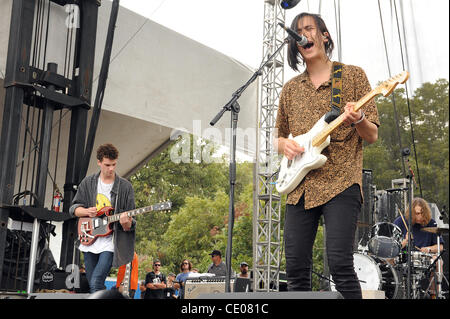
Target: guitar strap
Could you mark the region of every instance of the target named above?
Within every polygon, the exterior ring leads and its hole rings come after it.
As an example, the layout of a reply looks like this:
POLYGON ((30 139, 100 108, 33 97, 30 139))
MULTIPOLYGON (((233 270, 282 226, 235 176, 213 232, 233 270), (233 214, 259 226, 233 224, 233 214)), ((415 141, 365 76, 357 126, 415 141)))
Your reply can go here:
POLYGON ((332 68, 332 77, 331 100, 331 109, 325 116, 325 122, 329 123, 339 116, 341 112, 341 103, 342 81, 342 70, 343 64, 339 62, 334 62, 332 68))
POLYGON ((116 197, 115 204, 114 208, 117 209, 118 207, 118 199, 120 192, 120 179, 119 177, 118 183, 118 187, 116 197))

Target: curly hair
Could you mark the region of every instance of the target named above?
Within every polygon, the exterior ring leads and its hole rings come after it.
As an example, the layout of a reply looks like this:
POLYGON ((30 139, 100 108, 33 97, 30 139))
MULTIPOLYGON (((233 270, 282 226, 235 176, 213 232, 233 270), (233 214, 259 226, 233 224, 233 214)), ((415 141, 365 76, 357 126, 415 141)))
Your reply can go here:
MULTIPOLYGON (((422 212, 424 221, 422 225, 423 226, 427 225, 430 222, 431 218, 431 211, 430 207, 427 202, 424 199, 417 197, 412 199, 412 224, 416 223, 415 212, 415 207, 418 206, 422 208, 422 212)), ((409 217, 409 206, 408 206, 405 212, 405 218, 408 219, 409 217)))
POLYGON ((119 154, 119 152, 115 146, 109 143, 101 145, 100 145, 97 150, 97 159, 102 162, 103 158, 107 158, 111 160, 114 160, 118 158, 119 154))

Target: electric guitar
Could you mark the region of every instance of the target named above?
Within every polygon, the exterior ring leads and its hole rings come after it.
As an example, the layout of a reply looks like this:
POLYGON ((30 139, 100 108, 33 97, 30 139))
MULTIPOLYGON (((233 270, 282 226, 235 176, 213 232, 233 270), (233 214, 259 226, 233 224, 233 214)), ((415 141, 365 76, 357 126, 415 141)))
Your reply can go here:
MULTIPOLYGON (((81 217, 78 221, 78 237, 81 244, 88 246, 94 243, 98 237, 105 237, 111 234, 113 231, 111 224, 120 220, 120 214, 113 214, 114 207, 105 206, 97 212, 97 217, 81 217)), ((145 213, 152 211, 156 211, 171 210, 171 202, 164 202, 161 203, 141 208, 125 212, 130 217, 145 213)))
MULTIPOLYGON (((325 115, 316 123, 311 130, 304 134, 291 138, 304 148, 305 152, 296 156, 293 160, 289 160, 284 155, 281 161, 279 174, 276 184, 277 191, 281 194, 287 194, 294 190, 300 183, 309 171, 322 167, 327 160, 326 156, 321 154, 322 150, 330 144, 330 134, 343 123, 343 114, 342 114, 328 124, 325 120, 325 115)), ((385 97, 391 94, 396 86, 400 83, 405 83, 409 76, 408 71, 403 72, 387 80, 360 99, 354 106, 354 111, 356 112, 378 94, 383 94, 385 97)))
POLYGON ((126 269, 125 267, 124 277, 121 284, 119 288, 119 292, 121 292, 124 296, 129 297, 130 297, 129 291, 131 274, 131 262, 130 262, 125 265, 126 269))

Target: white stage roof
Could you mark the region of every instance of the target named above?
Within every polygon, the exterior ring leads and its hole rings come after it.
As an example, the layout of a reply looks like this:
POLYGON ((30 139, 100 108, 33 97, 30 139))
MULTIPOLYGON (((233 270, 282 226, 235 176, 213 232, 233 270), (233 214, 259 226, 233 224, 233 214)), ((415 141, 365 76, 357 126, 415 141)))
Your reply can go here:
MULTIPOLYGON (((226 112, 220 121, 213 128, 208 123, 230 99, 232 94, 252 76, 254 70, 231 58, 122 7, 121 6, 117 21, 108 79, 93 154, 98 145, 107 142, 117 145, 121 155, 118 169, 119 175, 128 176, 141 166, 153 155, 164 149, 172 134, 179 130, 203 135, 208 137, 221 135, 221 145, 229 145, 230 112, 226 112), (218 128, 218 132, 211 131, 218 128)), ((256 151, 256 133, 258 100, 258 85, 255 81, 244 93, 239 101, 241 108, 238 125, 238 150, 254 158, 256 151)), ((68 13, 62 7, 52 3, 47 62, 58 62, 58 73, 62 73, 67 29, 65 25, 68 13)), ((112 3, 108 1, 102 1, 99 14, 92 100, 93 106, 99 71, 101 65, 112 3)), ((5 73, 12 0, 0 1, 0 78, 3 79, 5 73)), ((70 113, 66 113, 63 119, 62 137, 68 136, 70 113)), ((55 127, 52 134, 56 137, 59 115, 55 114, 55 127)), ((96 164, 92 161, 88 174, 97 170, 96 164)), ((65 154, 57 160, 65 166, 65 154)), ((65 141, 61 145, 62 152, 67 153, 65 141)), ((5 101, 2 97, 0 105, 5 101)))
MULTIPOLYGON (((230 99, 232 94, 250 78, 254 70, 231 58, 135 13, 121 6, 117 21, 108 79, 98 128, 88 174, 97 171, 95 152, 98 145, 109 142, 117 146, 120 152, 117 172, 123 176, 128 177, 155 155, 164 150, 173 135, 179 130, 209 137, 219 137, 220 144, 229 146, 230 111, 226 113, 213 129, 208 123, 230 99)), ((254 158, 256 151, 256 135, 258 103, 258 83, 254 82, 239 99, 240 107, 237 142, 238 150, 254 158)), ((58 73, 63 73, 67 13, 63 7, 51 3, 51 21, 46 61, 58 63, 58 73)), ((68 149, 67 145, 70 125, 70 112, 64 109, 62 119, 61 140, 59 156, 55 156, 59 123, 59 111, 54 113, 54 127, 52 133, 52 152, 50 156, 49 171, 53 174, 56 157, 58 161, 56 183, 62 191, 64 184, 68 149)), ((4 84, 12 4, 14 0, 1 0, 0 5, 0 117, 3 113, 4 84)), ((92 104, 94 103, 97 79, 101 65, 112 3, 103 0, 99 11, 92 104)), ((52 184, 49 178, 47 188, 48 198, 46 206, 50 206, 52 184)), ((59 249, 52 249, 55 259, 59 264, 59 249)), ((59 247, 59 238, 51 244, 59 247)))

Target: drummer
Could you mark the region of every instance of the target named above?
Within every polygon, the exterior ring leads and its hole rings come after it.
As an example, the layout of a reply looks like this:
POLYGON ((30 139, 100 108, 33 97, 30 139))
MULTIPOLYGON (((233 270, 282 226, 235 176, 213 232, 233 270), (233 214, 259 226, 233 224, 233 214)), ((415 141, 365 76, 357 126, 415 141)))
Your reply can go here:
MULTIPOLYGON (((437 257, 438 248, 437 241, 437 234, 423 230, 425 227, 437 227, 437 224, 435 220, 431 218, 431 210, 427 202, 423 198, 415 197, 412 202, 412 216, 411 220, 412 232, 411 240, 412 246, 411 250, 416 250, 429 255, 433 262, 437 257)), ((408 207, 403 216, 401 215, 395 219, 394 224, 398 226, 402 230, 403 238, 401 245, 403 250, 408 245, 408 235, 409 207, 408 207)), ((436 293, 436 284, 433 278, 433 274, 430 275, 430 280, 433 284, 430 291, 431 297, 435 299, 436 293)), ((444 242, 442 236, 440 236, 440 245, 439 252, 442 252, 444 242)), ((440 269, 441 273, 443 269, 443 262, 441 257, 440 269)), ((436 264, 436 270, 438 270, 438 264, 436 264)))
MULTIPOLYGON (((438 251, 437 238, 437 234, 423 231, 423 227, 437 227, 436 221, 431 216, 431 210, 427 202, 423 198, 415 197, 412 202, 412 217, 411 221, 412 229, 412 234, 411 238, 412 246, 412 250, 418 250, 424 253, 432 254, 436 254, 438 251)), ((408 243, 408 232, 409 210, 409 206, 405 212, 404 216, 400 215, 394 220, 394 224, 398 226, 402 230, 403 238, 401 243, 402 249, 406 247, 408 243)), ((444 242, 441 235, 440 238, 440 251, 442 251, 444 242)))

